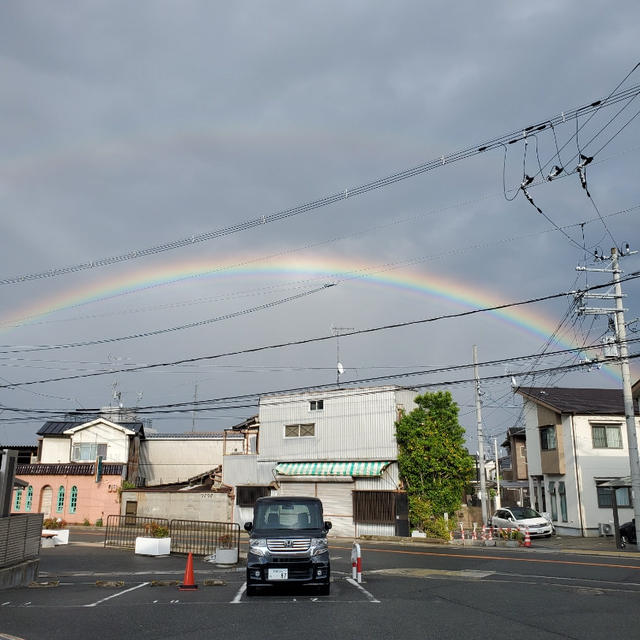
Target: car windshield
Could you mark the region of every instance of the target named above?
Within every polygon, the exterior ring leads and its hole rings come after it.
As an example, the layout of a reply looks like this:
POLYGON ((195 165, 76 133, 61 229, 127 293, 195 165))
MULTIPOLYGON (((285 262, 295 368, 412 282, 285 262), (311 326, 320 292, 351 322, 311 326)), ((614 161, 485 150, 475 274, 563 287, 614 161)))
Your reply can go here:
POLYGON ((525 519, 541 517, 539 513, 532 508, 522 507, 512 508, 510 509, 517 521, 518 520, 523 520, 525 519))
POLYGON ((322 529, 322 509, 318 502, 292 500, 292 501, 265 502, 256 504, 254 516, 254 528, 262 530, 289 529, 322 529))

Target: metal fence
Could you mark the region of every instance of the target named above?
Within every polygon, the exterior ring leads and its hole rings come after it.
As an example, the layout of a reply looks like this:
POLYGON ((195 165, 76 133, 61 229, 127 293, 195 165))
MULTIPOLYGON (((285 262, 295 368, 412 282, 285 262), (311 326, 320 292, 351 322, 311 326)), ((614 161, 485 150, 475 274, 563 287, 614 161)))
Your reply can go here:
POLYGON ((192 553, 196 555, 211 555, 215 553, 217 548, 239 549, 240 533, 239 523, 185 520, 168 520, 160 518, 112 515, 107 517, 107 523, 105 533, 105 546, 134 548, 136 536, 151 536, 153 529, 159 526, 168 528, 171 539, 171 551, 175 553, 192 553))
POLYGON ((38 512, 31 514, 17 514, 6 517, 0 518, 0 568, 16 565, 26 560, 33 559, 39 557, 42 530, 43 514, 38 512))
POLYGON ((153 530, 159 527, 169 528, 169 521, 163 518, 143 517, 124 515, 109 515, 107 518, 104 546, 134 548, 136 537, 149 536, 153 536, 153 530))

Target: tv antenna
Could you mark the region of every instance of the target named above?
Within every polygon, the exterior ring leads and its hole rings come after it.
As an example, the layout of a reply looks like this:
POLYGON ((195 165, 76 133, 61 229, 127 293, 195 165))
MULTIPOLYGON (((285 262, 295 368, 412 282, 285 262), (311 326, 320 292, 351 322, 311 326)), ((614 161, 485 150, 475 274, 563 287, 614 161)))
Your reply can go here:
POLYGON ((336 383, 338 387, 340 382, 340 377, 344 372, 344 367, 340 360, 340 354, 339 339, 340 335, 345 334, 354 330, 354 327, 337 327, 333 325, 331 327, 332 334, 336 337, 336 383))

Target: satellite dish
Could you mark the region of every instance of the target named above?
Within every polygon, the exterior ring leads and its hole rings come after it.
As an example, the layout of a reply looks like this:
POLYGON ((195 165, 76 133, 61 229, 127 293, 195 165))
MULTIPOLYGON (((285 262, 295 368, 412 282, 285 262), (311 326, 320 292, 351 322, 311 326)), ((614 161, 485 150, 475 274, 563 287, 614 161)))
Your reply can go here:
POLYGON ((342 375, 344 372, 344 368, 342 364, 343 363, 338 362, 337 365, 337 370, 340 375, 342 375))

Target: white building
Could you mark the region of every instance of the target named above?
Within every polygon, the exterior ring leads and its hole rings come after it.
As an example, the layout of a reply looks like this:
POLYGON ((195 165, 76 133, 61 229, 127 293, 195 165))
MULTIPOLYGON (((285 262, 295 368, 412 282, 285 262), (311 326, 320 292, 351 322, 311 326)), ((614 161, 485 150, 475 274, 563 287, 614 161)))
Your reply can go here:
MULTIPOLYGON (((524 400, 524 416, 526 428, 526 446, 531 503, 538 510, 550 513, 558 533, 568 535, 596 536, 613 521, 611 490, 603 485, 607 481, 628 476, 630 472, 627 436, 622 391, 615 389, 529 388, 517 389, 524 400)), ((616 495, 621 523, 631 520, 633 516, 630 487, 618 488, 616 495)), ((636 432, 640 434, 640 419, 636 417, 636 432)), ((637 394, 634 403, 637 411, 637 394)))
POLYGON ((251 506, 259 495, 299 495, 316 496, 322 500, 326 519, 332 521, 334 535, 350 536, 371 534, 384 535, 408 534, 406 495, 401 489, 398 476, 395 424, 401 412, 414 410, 417 392, 390 386, 385 386, 264 396, 259 401, 259 445, 256 452, 248 455, 226 455, 223 464, 223 482, 236 488, 236 520, 242 523, 251 519, 251 506))

